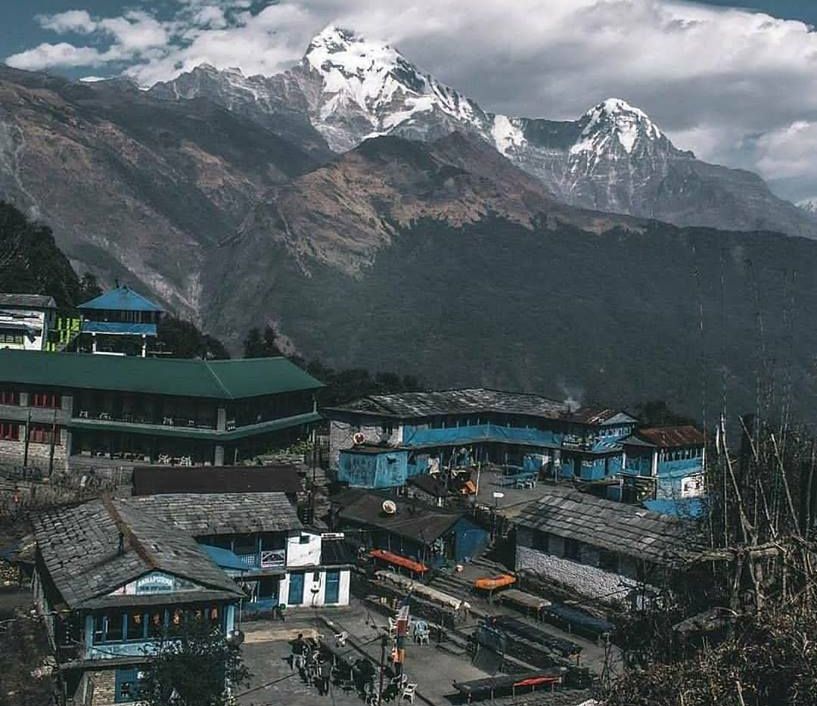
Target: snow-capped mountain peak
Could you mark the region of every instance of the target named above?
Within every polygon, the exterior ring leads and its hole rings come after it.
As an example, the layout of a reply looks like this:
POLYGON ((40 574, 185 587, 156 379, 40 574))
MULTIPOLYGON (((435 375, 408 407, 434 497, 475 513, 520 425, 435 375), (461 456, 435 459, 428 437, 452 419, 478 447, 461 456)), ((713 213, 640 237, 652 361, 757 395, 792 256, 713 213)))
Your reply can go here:
POLYGON ((466 126, 482 128, 489 120, 476 104, 417 68, 395 49, 386 43, 369 40, 348 29, 329 26, 311 41, 301 64, 307 75, 320 77, 314 108, 317 128, 322 131, 333 148, 343 150, 365 137, 399 131, 420 129, 415 119, 418 115, 438 113, 466 126), (343 122, 346 133, 352 125, 357 133, 351 143, 337 128, 343 122))
POLYGON ((661 131, 643 111, 618 98, 609 98, 587 111, 580 121, 584 126, 579 139, 570 150, 573 155, 588 152, 599 154, 610 150, 615 140, 628 155, 632 153, 639 139, 658 140, 664 135, 661 131))

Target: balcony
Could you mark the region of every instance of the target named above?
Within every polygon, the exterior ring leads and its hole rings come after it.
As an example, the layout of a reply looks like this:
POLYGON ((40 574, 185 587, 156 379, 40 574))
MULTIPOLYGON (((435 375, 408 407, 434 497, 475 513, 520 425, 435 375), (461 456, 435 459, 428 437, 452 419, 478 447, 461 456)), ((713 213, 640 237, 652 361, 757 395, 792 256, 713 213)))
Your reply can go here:
POLYGON ((266 569, 283 568, 286 564, 286 552, 284 548, 277 550, 263 550, 259 553, 243 554, 236 554, 239 561, 242 566, 247 569, 266 569))

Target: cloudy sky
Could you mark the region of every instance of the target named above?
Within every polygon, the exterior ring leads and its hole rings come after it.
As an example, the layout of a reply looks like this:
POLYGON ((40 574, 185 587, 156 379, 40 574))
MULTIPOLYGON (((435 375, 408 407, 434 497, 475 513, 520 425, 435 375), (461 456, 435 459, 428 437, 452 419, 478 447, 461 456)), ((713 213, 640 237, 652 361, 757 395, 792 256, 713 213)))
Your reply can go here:
POLYGON ((743 0, 740 9, 728 0, 689 2, 673 0, 278 0, 0 0, 0 57, 16 68, 51 71, 73 77, 128 75, 146 85, 207 61, 219 67, 239 67, 248 73, 272 74, 298 61, 310 37, 331 22, 392 43, 420 67, 476 99, 485 109, 509 114, 571 120, 604 97, 619 96, 642 108, 670 135, 677 146, 695 151, 702 159, 758 171, 780 195, 793 200, 817 196, 817 33, 817 0, 743 0))

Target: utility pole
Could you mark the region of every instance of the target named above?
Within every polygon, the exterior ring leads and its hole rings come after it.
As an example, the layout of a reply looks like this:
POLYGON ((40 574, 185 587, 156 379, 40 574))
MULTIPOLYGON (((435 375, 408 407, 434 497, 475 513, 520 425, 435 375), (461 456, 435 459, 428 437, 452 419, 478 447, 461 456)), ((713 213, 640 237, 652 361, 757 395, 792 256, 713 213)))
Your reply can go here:
POLYGON ((53 412, 53 416, 51 432, 49 455, 49 465, 48 474, 49 478, 52 476, 53 472, 57 427, 56 422, 57 413, 55 408, 53 412))
POLYGON ((385 668, 385 657, 388 637, 384 634, 381 638, 380 674, 379 681, 379 689, 377 702, 379 706, 382 704, 382 697, 384 688, 385 668))
POLYGON ((29 409, 27 413, 27 418, 24 431, 24 451, 23 466, 25 469, 28 465, 29 445, 30 428, 31 418, 31 410, 29 409))

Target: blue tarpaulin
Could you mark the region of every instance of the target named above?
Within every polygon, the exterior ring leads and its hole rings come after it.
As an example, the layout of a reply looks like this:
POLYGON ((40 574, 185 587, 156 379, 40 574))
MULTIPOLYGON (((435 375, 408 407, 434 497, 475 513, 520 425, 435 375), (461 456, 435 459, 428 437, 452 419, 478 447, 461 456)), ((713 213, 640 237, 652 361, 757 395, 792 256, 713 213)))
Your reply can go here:
POLYGON ((230 550, 210 545, 202 544, 201 547, 213 562, 223 569, 229 569, 233 570, 246 571, 248 567, 243 563, 239 557, 230 550))

